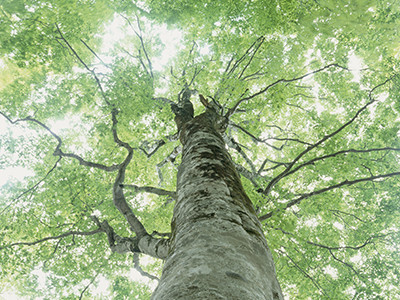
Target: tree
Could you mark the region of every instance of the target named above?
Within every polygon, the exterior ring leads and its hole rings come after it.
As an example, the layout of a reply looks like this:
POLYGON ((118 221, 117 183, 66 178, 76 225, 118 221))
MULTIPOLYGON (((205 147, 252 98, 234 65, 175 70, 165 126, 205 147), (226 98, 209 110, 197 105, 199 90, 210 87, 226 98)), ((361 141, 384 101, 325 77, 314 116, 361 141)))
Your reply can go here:
POLYGON ((101 278, 109 280, 108 297, 117 299, 150 298, 151 290, 126 275, 133 266, 156 282, 163 269, 159 285, 153 295, 155 299, 186 297, 218 299, 224 297, 282 299, 281 290, 289 299, 392 299, 399 295, 399 130, 398 23, 400 10, 397 2, 363 1, 321 3, 317 1, 141 1, 58 1, 44 2, 16 0, 1 4, 1 68, 0 113, 13 129, 3 131, 0 139, 2 168, 24 167, 32 173, 22 181, 9 180, 2 186, 0 257, 2 286, 14 286, 22 295, 64 298, 94 298, 101 278), (180 31, 182 36, 175 57, 165 64, 155 63, 164 53, 166 29, 180 31), (126 35, 110 46, 102 38, 111 24, 118 24, 126 35), (46 275, 46 289, 40 285, 38 274, 46 275), (140 264, 148 255, 156 259, 140 264), (68 119, 70 127, 61 129, 68 119))

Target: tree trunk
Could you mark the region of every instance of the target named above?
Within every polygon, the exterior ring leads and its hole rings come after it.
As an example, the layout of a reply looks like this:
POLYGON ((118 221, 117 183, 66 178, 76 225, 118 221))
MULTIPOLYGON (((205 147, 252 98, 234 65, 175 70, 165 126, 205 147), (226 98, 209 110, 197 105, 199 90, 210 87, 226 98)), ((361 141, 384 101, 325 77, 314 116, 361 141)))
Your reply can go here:
POLYGON ((160 282, 152 296, 153 300, 200 299, 239 299, 244 300, 275 299, 283 299, 280 287, 276 278, 275 267, 262 230, 250 200, 243 189, 239 176, 226 149, 223 139, 216 127, 215 116, 207 108, 207 112, 182 124, 180 138, 183 145, 182 162, 178 170, 177 196, 172 223, 172 234, 169 254, 166 260, 160 282))

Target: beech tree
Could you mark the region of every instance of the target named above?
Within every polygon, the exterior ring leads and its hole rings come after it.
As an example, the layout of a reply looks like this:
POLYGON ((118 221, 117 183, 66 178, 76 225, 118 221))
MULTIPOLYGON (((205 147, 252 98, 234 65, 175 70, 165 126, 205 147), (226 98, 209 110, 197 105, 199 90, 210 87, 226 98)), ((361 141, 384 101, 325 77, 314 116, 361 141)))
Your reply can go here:
POLYGON ((53 1, 11 0, 0 3, 0 60, 1 168, 8 179, 1 182, 0 221, 0 279, 4 294, 13 290, 17 295, 38 299, 158 299, 367 299, 395 299, 400 294, 399 137, 400 116, 399 69, 399 4, 394 1, 194 1, 190 0, 138 1, 95 1, 65 0, 53 1), (11 176, 12 171, 21 173, 18 179, 11 176))

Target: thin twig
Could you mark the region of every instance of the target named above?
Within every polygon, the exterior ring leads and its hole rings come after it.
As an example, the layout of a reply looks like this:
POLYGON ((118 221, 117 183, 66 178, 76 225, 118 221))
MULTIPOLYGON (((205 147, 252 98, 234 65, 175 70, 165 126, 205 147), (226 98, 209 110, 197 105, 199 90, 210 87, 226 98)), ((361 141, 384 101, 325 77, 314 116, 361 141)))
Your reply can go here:
POLYGON ((264 88, 252 95, 244 98, 242 98, 238 101, 236 103, 231 109, 230 108, 225 116, 225 117, 229 118, 236 110, 239 106, 240 104, 264 93, 274 86, 280 83, 287 83, 295 81, 301 80, 309 76, 325 70, 332 67, 336 67, 344 69, 347 69, 335 63, 333 63, 324 67, 305 74, 301 76, 292 78, 293 79, 280 79, 270 84, 264 88))

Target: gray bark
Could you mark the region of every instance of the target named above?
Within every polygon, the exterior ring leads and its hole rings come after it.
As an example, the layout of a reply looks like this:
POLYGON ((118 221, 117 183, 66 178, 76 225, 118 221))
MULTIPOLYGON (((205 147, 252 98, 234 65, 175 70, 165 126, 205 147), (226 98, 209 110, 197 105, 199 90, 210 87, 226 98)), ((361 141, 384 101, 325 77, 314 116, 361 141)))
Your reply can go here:
POLYGON ((208 108, 206 113, 180 124, 180 138, 183 145, 182 162, 178 170, 177 198, 172 221, 172 234, 169 251, 159 284, 152 296, 152 300, 201 299, 234 299, 249 300, 269 299, 273 300, 284 299, 276 276, 274 263, 261 227, 250 200, 243 189, 239 176, 227 151, 222 137, 217 128, 217 116, 208 108))

